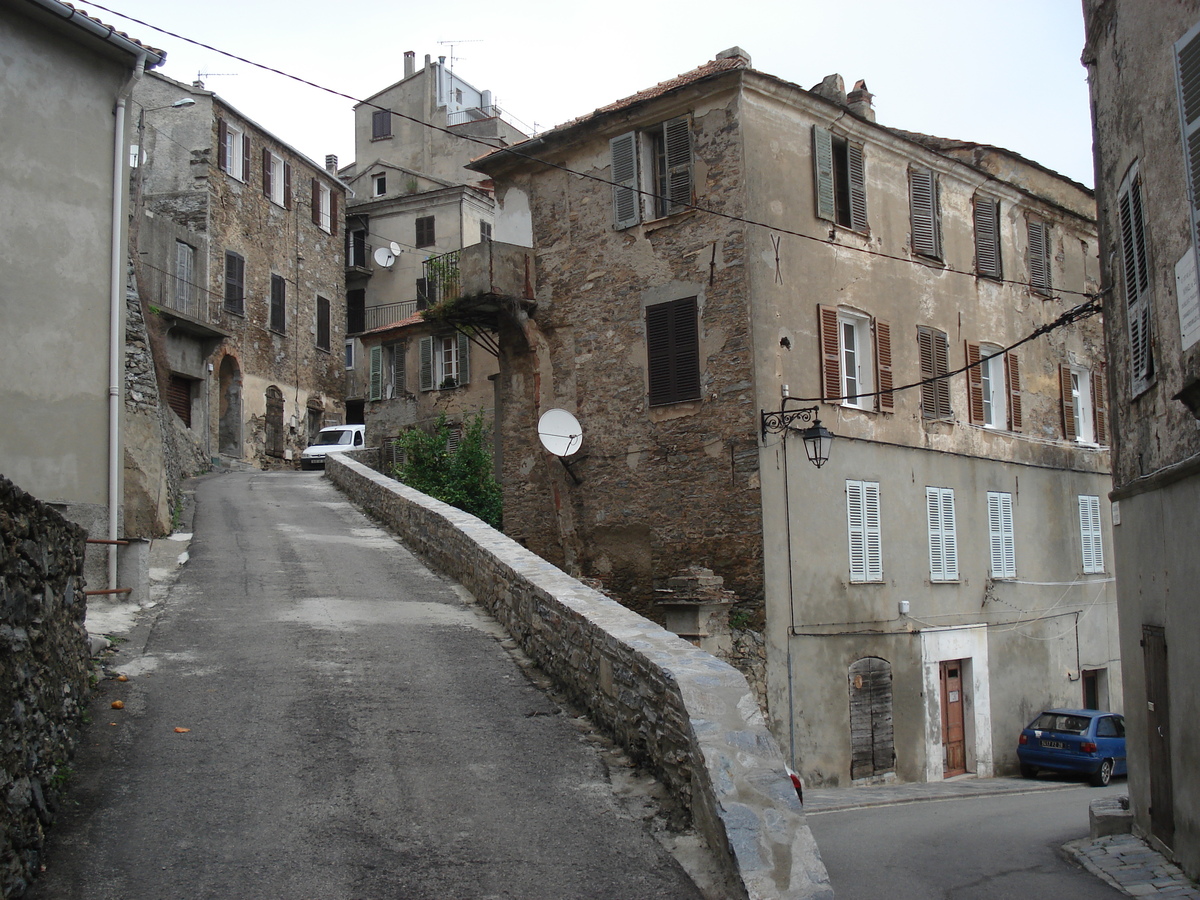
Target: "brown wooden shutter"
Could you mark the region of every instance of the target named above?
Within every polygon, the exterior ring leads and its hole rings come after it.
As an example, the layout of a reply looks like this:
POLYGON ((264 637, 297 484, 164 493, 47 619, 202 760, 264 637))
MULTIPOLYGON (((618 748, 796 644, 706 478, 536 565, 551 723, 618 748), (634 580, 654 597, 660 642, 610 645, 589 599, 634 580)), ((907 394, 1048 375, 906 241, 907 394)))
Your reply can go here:
POLYGON ((227 148, 228 132, 228 127, 226 121, 222 118, 218 117, 217 121, 218 143, 218 166, 221 171, 229 172, 229 164, 227 148))
POLYGON ((291 164, 284 162, 284 206, 288 209, 292 209, 292 169, 291 164))
POLYGON ((836 307, 822 306, 818 306, 821 349, 822 381, 823 398, 828 402, 839 402, 842 392, 840 366, 840 344, 838 332, 838 315, 836 307))
POLYGON ((948 370, 948 337, 941 331, 924 326, 918 326, 918 338, 922 381, 930 381, 921 388, 922 406, 922 414, 924 418, 936 419, 949 418, 952 414, 948 379, 941 377, 936 380, 930 380, 946 374, 948 370))
POLYGON ((877 382, 877 390, 876 407, 877 411, 892 412, 894 408, 892 358, 890 338, 890 325, 886 322, 874 319, 877 382))
POLYGON ((250 183, 251 158, 251 143, 249 135, 244 133, 242 136, 243 152, 242 159, 242 182, 250 183))
POLYGON ((1070 365, 1060 365, 1059 372, 1063 429, 1066 440, 1075 441, 1077 437, 1076 429, 1070 365))
POLYGON ((171 372, 169 376, 167 399, 169 408, 175 412, 183 422, 186 427, 191 428, 191 381, 171 372))
POLYGON ((311 178, 311 218, 313 223, 320 225, 321 218, 320 215, 320 202, 319 181, 315 178, 311 178))
POLYGON ((1107 445, 1109 441, 1108 428, 1108 402, 1106 376, 1103 364, 1101 364, 1091 373, 1094 425, 1094 436, 1097 443, 1101 445, 1107 445))
POLYGON ((338 199, 336 191, 331 188, 329 196, 330 196, 329 206, 330 210, 330 235, 337 235, 338 231, 337 222, 338 224, 338 199))
MULTIPOLYGON (((932 331, 924 326, 918 326, 918 340, 920 376, 922 383, 933 377, 935 373, 934 364, 934 344, 932 331)), ((921 387, 921 397, 922 417, 927 418, 936 418, 936 401, 934 385, 929 383, 923 383, 921 387)))
MULTIPOLYGON (((935 332, 934 336, 935 358, 935 364, 937 368, 937 374, 944 375, 948 372, 948 338, 944 333, 935 332)), ((947 418, 951 416, 950 387, 949 379, 942 377, 936 383, 937 392, 938 414, 939 418, 947 418)))
POLYGON ((271 197, 272 180, 271 177, 271 164, 272 154, 265 146, 262 151, 262 187, 264 195, 271 197))
POLYGON ((1008 352, 1005 356, 1005 367, 1009 404, 1009 426, 1011 431, 1021 431, 1023 420, 1022 411, 1021 380, 1018 357, 1012 352, 1008 352))
POLYGON ((984 425, 984 405, 982 367, 979 363, 982 356, 980 344, 967 341, 965 345, 967 372, 968 402, 969 420, 972 425, 984 425))

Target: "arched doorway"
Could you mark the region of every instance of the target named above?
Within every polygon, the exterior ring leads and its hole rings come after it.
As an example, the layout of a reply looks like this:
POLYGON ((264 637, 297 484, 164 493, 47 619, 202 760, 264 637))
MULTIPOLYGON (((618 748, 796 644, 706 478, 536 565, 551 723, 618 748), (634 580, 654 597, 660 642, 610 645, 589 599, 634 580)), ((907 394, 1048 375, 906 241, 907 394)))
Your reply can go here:
POLYGON ((856 661, 848 668, 851 730, 851 778, 856 779, 870 777, 895 771, 895 760, 892 709, 892 667, 888 661, 877 657, 867 657, 856 661))
POLYGON ((221 360, 219 376, 219 403, 218 438, 219 454, 237 458, 242 458, 242 403, 241 399, 242 377, 236 358, 227 355, 221 360))
POLYGON ((284 399, 282 392, 276 385, 270 385, 265 394, 266 405, 266 454, 273 457, 280 458, 284 457, 285 443, 285 436, 283 423, 284 399))

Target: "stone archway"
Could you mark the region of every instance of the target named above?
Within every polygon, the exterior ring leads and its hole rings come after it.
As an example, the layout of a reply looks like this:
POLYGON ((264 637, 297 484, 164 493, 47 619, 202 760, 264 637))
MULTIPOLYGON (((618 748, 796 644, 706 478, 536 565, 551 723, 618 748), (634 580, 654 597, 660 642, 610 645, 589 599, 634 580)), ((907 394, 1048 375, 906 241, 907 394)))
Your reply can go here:
POLYGON ((243 457, 242 440, 242 373, 235 357, 227 355, 221 361, 219 375, 219 398, 218 441, 219 453, 224 456, 239 458, 243 457))

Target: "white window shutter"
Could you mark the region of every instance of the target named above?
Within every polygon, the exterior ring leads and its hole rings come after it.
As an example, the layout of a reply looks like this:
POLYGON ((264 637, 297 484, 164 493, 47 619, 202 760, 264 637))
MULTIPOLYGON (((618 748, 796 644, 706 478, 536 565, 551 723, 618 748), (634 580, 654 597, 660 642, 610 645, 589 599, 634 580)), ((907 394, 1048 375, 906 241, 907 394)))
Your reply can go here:
POLYGON ((433 336, 420 337, 418 344, 419 354, 419 390, 424 391, 432 390, 434 386, 433 363, 433 336))
POLYGON ((946 489, 941 490, 941 521, 943 532, 943 544, 945 565, 944 572, 946 581, 957 581, 959 577, 958 567, 954 494, 953 489, 946 489))
POLYGON ((468 384, 470 379, 470 342, 469 337, 460 331, 457 336, 458 338, 458 371, 459 373, 458 384, 463 385, 468 384))
POLYGON ((883 581, 881 539, 880 497, 879 483, 863 482, 864 525, 866 554, 866 573, 868 581, 883 581))
POLYGON ((866 543, 864 520, 864 511, 863 482, 847 480, 846 484, 849 546, 850 582, 867 582, 866 543))
POLYGON ((953 489, 945 488, 927 487, 927 508, 930 554, 930 581, 958 581, 957 551, 953 489))
POLYGON ((382 346, 377 345, 370 347, 369 356, 369 381, 368 400, 378 400, 382 398, 382 346))
POLYGON ((1078 497, 1080 521, 1083 570, 1085 574, 1096 574, 1104 572, 1104 562, 1102 532, 1100 513, 1100 498, 1096 496, 1081 495, 1078 497))
POLYGON ((833 168, 832 137, 828 129, 813 125, 813 136, 814 179, 816 199, 816 214, 818 218, 835 221, 836 215, 833 168))
POLYGON ((614 224, 618 229, 632 226, 640 221, 640 196, 638 192, 638 169, 636 133, 630 132, 610 140, 611 166, 611 179, 614 184, 613 190, 614 224))
POLYGON ((991 568, 992 578, 1016 578, 1014 521, 1011 494, 999 492, 989 492, 987 496, 991 553, 991 568))

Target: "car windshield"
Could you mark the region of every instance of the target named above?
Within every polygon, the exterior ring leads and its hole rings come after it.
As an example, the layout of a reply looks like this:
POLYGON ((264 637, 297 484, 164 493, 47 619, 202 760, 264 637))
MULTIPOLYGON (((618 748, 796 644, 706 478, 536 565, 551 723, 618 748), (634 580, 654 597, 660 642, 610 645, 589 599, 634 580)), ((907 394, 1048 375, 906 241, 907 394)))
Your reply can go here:
POLYGON ((318 434, 316 443, 322 445, 348 445, 352 443, 353 437, 353 432, 348 429, 324 429, 318 434))
POLYGON ((1087 717, 1055 713, 1045 712, 1029 727, 1035 730, 1043 730, 1074 734, 1082 734, 1087 731, 1090 721, 1087 717))

